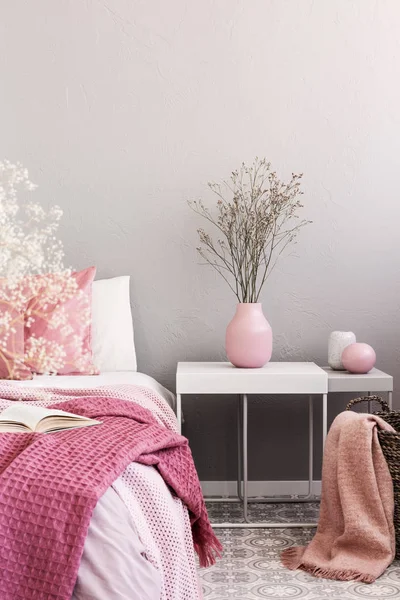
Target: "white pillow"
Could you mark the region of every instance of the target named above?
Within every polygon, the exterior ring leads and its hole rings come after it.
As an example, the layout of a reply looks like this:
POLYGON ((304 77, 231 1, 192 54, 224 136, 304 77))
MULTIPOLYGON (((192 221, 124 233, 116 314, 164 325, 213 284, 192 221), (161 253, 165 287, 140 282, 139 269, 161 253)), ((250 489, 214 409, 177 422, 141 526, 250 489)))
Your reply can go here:
POLYGON ((109 371, 137 371, 137 365, 134 341, 134 337, 129 288, 130 276, 121 276, 110 279, 94 281, 92 289, 92 342, 93 362, 100 372, 109 371))

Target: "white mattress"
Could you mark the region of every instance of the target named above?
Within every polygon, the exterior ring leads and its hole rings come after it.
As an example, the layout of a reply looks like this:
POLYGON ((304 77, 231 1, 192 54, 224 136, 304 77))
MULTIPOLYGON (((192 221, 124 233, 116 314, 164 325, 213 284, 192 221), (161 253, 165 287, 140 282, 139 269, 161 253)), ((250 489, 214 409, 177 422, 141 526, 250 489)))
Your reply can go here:
POLYGON ((148 387, 162 396, 173 409, 175 409, 175 396, 153 378, 145 374, 131 371, 123 371, 119 372, 104 372, 98 375, 88 376, 55 376, 37 375, 31 380, 13 382, 19 386, 28 387, 48 387, 65 389, 94 388, 106 385, 121 384, 130 384, 148 387))

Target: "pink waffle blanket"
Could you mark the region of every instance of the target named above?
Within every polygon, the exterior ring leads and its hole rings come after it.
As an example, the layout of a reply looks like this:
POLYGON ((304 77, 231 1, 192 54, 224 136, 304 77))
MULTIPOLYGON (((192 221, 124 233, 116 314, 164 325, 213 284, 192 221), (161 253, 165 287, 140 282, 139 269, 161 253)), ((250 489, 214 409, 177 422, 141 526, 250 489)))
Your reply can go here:
POLYGON ((0 587, 2 600, 69 600, 72 594, 92 513, 98 499, 132 461, 155 466, 169 487, 187 506, 190 513, 194 545, 202 566, 212 564, 222 548, 210 525, 199 482, 187 440, 183 437, 159 424, 149 410, 133 402, 103 397, 80 397, 51 407, 101 420, 103 425, 49 434, 0 434, 0 587))

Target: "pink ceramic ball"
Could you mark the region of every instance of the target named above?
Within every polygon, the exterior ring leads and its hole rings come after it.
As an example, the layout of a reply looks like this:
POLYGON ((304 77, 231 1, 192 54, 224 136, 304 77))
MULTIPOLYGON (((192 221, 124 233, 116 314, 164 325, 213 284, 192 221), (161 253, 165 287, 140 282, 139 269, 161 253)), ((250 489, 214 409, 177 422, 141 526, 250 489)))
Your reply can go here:
POLYGON ((376 360, 376 354, 373 348, 369 345, 365 343, 353 343, 346 347, 343 351, 341 358, 344 368, 351 373, 358 374, 366 374, 374 367, 376 360))

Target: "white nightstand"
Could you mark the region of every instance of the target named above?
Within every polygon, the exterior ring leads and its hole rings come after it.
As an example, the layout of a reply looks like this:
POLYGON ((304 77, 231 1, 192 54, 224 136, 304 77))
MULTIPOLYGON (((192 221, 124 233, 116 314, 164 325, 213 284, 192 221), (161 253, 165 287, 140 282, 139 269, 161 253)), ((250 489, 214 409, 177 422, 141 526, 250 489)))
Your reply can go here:
MULTIPOLYGON (((364 393, 371 396, 371 393, 388 393, 388 403, 391 409, 392 407, 393 381, 393 376, 374 368, 368 374, 352 374, 346 371, 339 371, 333 370, 329 367, 322 367, 327 374, 328 378, 328 392, 336 393, 347 392, 358 394, 364 393)), ((372 411, 369 403, 368 412, 372 411)))
POLYGON ((323 443, 325 443, 327 432, 327 407, 328 377, 326 372, 312 362, 273 362, 260 369, 242 369, 233 367, 231 363, 213 362, 179 362, 177 370, 176 382, 177 400, 177 417, 180 430, 182 422, 182 394, 239 394, 239 413, 238 426, 239 430, 238 467, 238 499, 242 499, 245 524, 229 523, 213 525, 219 527, 296 527, 315 526, 315 523, 250 523, 248 516, 248 494, 248 394, 272 395, 285 394, 300 394, 309 396, 309 490, 307 495, 293 499, 285 498, 256 498, 257 502, 276 502, 305 501, 310 499, 313 475, 313 396, 321 396, 323 417, 322 423, 323 443))

